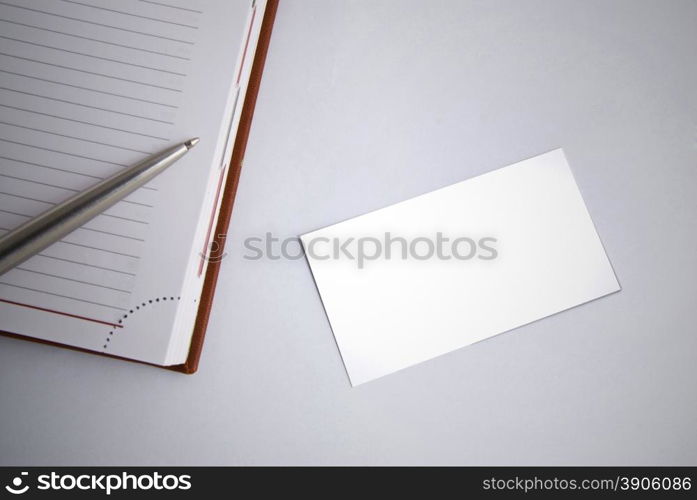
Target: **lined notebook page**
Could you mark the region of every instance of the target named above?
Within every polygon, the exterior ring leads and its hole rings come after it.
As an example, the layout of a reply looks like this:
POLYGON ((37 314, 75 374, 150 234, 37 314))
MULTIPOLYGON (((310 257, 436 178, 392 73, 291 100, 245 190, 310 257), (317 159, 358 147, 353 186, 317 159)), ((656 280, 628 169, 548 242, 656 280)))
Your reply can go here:
MULTIPOLYGON (((216 132, 203 138, 209 142, 198 155, 206 155, 207 166, 214 165, 219 126, 231 122, 221 115, 226 108, 227 88, 235 84, 235 64, 250 2, 236 2, 237 7, 213 2, 127 0, 115 3, 103 0, 4 0, 0 2, 0 235, 5 233, 34 216, 104 178, 188 136, 184 133, 195 112, 216 132), (229 25, 237 27, 230 36, 235 41, 220 50, 229 69, 219 91, 211 89, 210 102, 201 101, 207 75, 201 75, 202 57, 214 57, 210 49, 220 34, 229 25), (182 110, 183 99, 197 102, 197 106, 182 110), (208 16, 208 32, 201 27, 202 16, 208 16), (189 83, 193 71, 198 82, 189 83), (236 19, 224 19, 237 11, 236 19)), ((160 226, 169 216, 156 211, 171 210, 171 201, 162 192, 160 177, 52 246, 0 277, 0 300, 5 304, 19 304, 114 324, 143 297, 132 298, 136 284, 145 270, 149 280, 156 279, 150 262, 145 262, 148 247, 157 244, 148 240, 176 230, 151 229, 156 220, 160 226)), ((183 220, 195 221, 205 193, 199 190, 181 208, 183 220)), ((190 238, 199 231, 191 224, 176 229, 188 232, 190 238)), ((198 173, 203 188, 208 174, 198 173)), ((187 258, 186 248, 176 266, 187 258)), ((167 294, 179 292, 168 285, 167 294)), ((169 269, 169 273, 181 273, 181 269, 169 269)), ((172 245, 182 246, 173 236, 172 245)))
MULTIPOLYGON (((191 49, 196 40, 198 12, 176 9, 142 1, 135 12, 133 2, 63 1, 21 1, 0 2, 2 25, 0 39, 0 141, 3 147, 0 162, 0 228, 5 232, 86 187, 167 145, 186 76, 191 49)), ((50 294, 52 305, 62 310, 84 313, 86 306, 96 317, 103 317, 106 311, 126 310, 149 222, 149 212, 157 200, 157 187, 147 186, 48 249, 0 278, 3 297, 45 302, 45 296, 50 294)))

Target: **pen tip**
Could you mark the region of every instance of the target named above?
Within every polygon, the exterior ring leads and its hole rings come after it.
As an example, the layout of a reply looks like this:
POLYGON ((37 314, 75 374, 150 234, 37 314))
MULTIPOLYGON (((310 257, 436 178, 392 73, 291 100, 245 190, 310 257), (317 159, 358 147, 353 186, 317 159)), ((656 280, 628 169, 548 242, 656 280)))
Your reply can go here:
POLYGON ((189 140, 184 143, 189 150, 193 148, 193 147, 201 140, 197 137, 189 140))

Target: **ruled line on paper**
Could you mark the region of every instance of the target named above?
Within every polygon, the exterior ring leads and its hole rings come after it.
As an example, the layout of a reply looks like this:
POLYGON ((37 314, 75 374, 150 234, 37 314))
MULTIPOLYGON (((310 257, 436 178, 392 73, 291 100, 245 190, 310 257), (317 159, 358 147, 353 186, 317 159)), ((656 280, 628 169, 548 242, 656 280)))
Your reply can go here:
MULTIPOLYGON (((103 213, 98 215, 98 217, 106 217, 113 218, 144 225, 150 224, 146 221, 145 221, 119 216, 111 214, 103 213)), ((4 209, 0 209, 0 212, 3 213, 28 218, 34 217, 31 215, 27 214, 8 210, 4 209)))
POLYGON ((136 223, 144 225, 148 225, 150 223, 149 222, 121 216, 105 213, 103 213, 99 216, 114 218, 136 223))
POLYGON ((130 294, 130 290, 121 289, 81 280, 79 280, 63 276, 37 271, 19 266, 14 268, 14 270, 36 274, 59 279, 73 282, 77 283, 101 288, 115 291, 123 293, 130 294))
POLYGON ((3 5, 15 8, 65 19, 84 23, 93 25, 122 31, 135 34, 181 43, 189 45, 194 45, 193 41, 178 39, 161 35, 134 30, 112 25, 105 24, 59 14, 51 12, 10 3, 6 2, 0 1, 0 5, 3 5))
POLYGON ((0 19, 0 22, 21 26, 43 31, 62 35, 74 38, 91 41, 104 44, 138 51, 153 54, 169 57, 186 61, 192 60, 188 57, 151 50, 135 46, 122 44, 80 35, 33 25, 4 19, 0 19))
POLYGON ((57 81, 41 78, 35 76, 18 73, 0 69, 0 73, 4 73, 26 78, 64 86, 87 91, 123 98, 146 103, 158 105, 174 109, 178 109, 177 105, 142 99, 137 97, 114 93, 92 88, 85 87, 57 81))
MULTIPOLYGON (((4 159, 10 161, 52 170, 59 171, 65 173, 72 174, 78 176, 96 179, 101 180, 107 178, 103 176, 98 176, 90 174, 79 172, 67 169, 62 169, 57 167, 45 165, 9 157, 1 156, 0 155, 0 159, 4 159)), ((157 191, 157 188, 150 186, 146 186, 139 188, 144 190, 157 191)))
POLYGON ((74 51, 62 48, 19 39, 2 35, 0 35, 0 38, 3 39, 34 46, 76 55, 102 60, 139 68, 185 77, 187 75, 183 73, 168 70, 160 68, 150 67, 152 66, 142 65, 116 59, 104 57, 77 51, 74 51))
MULTIPOLYGON (((117 270, 115 269, 88 263, 81 261, 69 260, 65 258, 59 258, 55 256, 51 256, 44 253, 36 254, 44 257, 50 257, 67 262, 89 265, 91 267, 117 272, 134 276, 136 275, 128 272, 124 272, 124 270, 117 270)), ((100 251, 111 253, 119 253, 112 250, 102 249, 87 246, 65 241, 59 242, 60 243, 71 244, 91 249, 91 250, 100 251)), ((5 234, 11 230, 5 227, 0 227, 0 231, 5 234)), ((130 258, 137 258, 139 257, 121 253, 120 255, 130 258)))
POLYGON ((38 202, 50 205, 54 205, 57 203, 46 201, 41 199, 24 196, 12 193, 4 192, 0 191, 0 195, 4 195, 22 199, 32 201, 38 202))
POLYGON ((107 285, 73 278, 66 276, 50 273, 40 271, 35 269, 31 269, 20 266, 13 268, 13 271, 19 271, 37 275, 44 276, 64 281, 90 286, 101 289, 112 291, 123 294, 131 294, 130 290, 107 285))
POLYGON ((45 99, 64 103, 101 111, 118 114, 124 116, 126 116, 172 125, 174 122, 154 118, 115 110, 89 105, 68 100, 24 91, 0 86, 0 90, 2 90, 45 99))
MULTIPOLYGON (((24 196, 19 194, 13 193, 9 193, 4 191, 0 191, 0 195, 10 196, 14 198, 18 198, 23 200, 32 201, 49 205, 54 206, 58 204, 53 201, 49 201, 39 198, 33 198, 29 196, 24 196)), ((149 208, 153 208, 153 205, 150 204, 132 200, 122 199, 117 203, 123 203, 132 205, 136 205, 140 207, 149 208)), ((16 215, 25 215, 28 217, 33 217, 30 215, 20 213, 16 213, 16 215)), ((111 217, 114 217, 110 215, 105 213, 106 214, 99 214, 111 217)), ((59 189, 65 189, 64 187, 59 189)), ((2 176, 5 177, 10 177, 8 176, 2 176)))
POLYGON ((143 19, 170 24, 193 29, 198 29, 198 26, 181 23, 174 22, 157 18, 140 15, 124 11, 102 7, 87 3, 74 0, 60 0, 64 2, 88 7, 105 11, 126 15, 143 19))
POLYGON ((98 251, 100 251, 114 254, 135 259, 140 259, 140 256, 136 255, 129 254, 122 252, 115 251, 110 249, 106 249, 93 246, 86 245, 68 241, 63 240, 55 244, 63 244, 76 246, 98 251))
MULTIPOLYGON (((134 277, 137 274, 122 269, 118 269, 111 267, 101 266, 96 264, 83 261, 78 261, 44 253, 38 253, 37 256, 70 263, 93 268, 122 274, 134 277)), ((12 229, 5 227, 0 227, 0 231, 4 233, 8 232, 12 229)), ((110 251, 108 250, 100 249, 92 247, 87 247, 97 251, 110 251)), ((121 254, 129 258, 133 258, 136 256, 121 254)), ((70 242, 61 242, 65 244, 70 242)))
MULTIPOLYGON (((65 155, 89 160, 124 167, 128 166, 127 164, 109 161, 84 155, 81 155, 44 147, 27 143, 12 140, 0 137, 0 141, 23 146, 29 148, 31 148, 65 155)), ((13 107, 0 104, 0 106, 15 109, 19 109, 13 107)))
POLYGON ((176 88, 163 86, 137 80, 129 79, 116 76, 77 68, 65 65, 61 65, 31 58, 11 54, 3 52, 0 52, 0 56, 8 57, 44 65, 51 66, 56 68, 69 70, 87 74, 126 82, 175 92, 182 92, 182 90, 176 88))
POLYGON ((19 302, 0 298, 0 302, 21 307, 47 312, 63 316, 109 326, 115 328, 123 328, 123 325, 117 323, 84 316, 80 315, 63 312, 52 309, 19 302))
MULTIPOLYGON (((11 179, 16 180, 32 183, 33 184, 45 186, 59 189, 76 193, 80 192, 80 190, 59 185, 38 181, 37 180, 20 177, 7 174, 0 173, 0 177, 3 177, 11 179)), ((143 186, 143 188, 148 188, 148 190, 156 191, 157 189, 153 187, 147 186, 143 186)))
POLYGON ((150 0, 140 0, 141 2, 170 8, 200 14, 204 13, 199 10, 183 7, 178 6, 161 2, 150 0))
POLYGON ((0 125, 4 125, 29 130, 36 132, 42 133, 75 140, 82 141, 109 147, 112 148, 139 153, 145 155, 151 155, 153 152, 144 151, 139 149, 131 148, 89 139, 81 137, 63 134, 33 127, 26 126, 15 123, 7 122, 0 120, 0 125))
MULTIPOLYGON (((38 198, 34 198, 1 191, 0 190, 0 195, 4 195, 22 199, 30 201, 38 202, 50 205, 55 205, 58 203, 44 200, 38 198)), ((153 208, 153 205, 148 204, 131 200, 123 199, 118 202, 123 203, 136 205, 148 208, 153 208)))
POLYGON ((91 126, 131 134, 165 141, 169 140, 166 138, 140 133, 123 129, 85 121, 62 116, 14 106, 4 104, 0 104, 0 106, 6 108, 24 112, 58 119, 91 126))
POLYGON ((126 113, 121 111, 104 108, 68 100, 24 91, 0 86, 0 90, 18 93, 25 95, 47 99, 52 101, 65 103, 87 108, 136 118, 172 125, 174 122, 154 118, 130 113, 126 113))
POLYGON ((32 166, 44 168, 62 172, 86 177, 96 179, 103 179, 102 177, 70 170, 33 162, 29 162, 25 160, 19 160, 19 159, 2 156, 0 156, 0 159, 3 159, 32 166))
POLYGON ((0 281, 0 285, 4 285, 7 286, 26 290, 39 293, 81 302, 100 306, 122 311, 126 311, 128 309, 112 305, 78 298, 62 294, 51 292, 44 290, 27 287, 14 284, 3 281, 0 281))
MULTIPOLYGON (((83 227, 78 228, 74 231, 90 231, 113 236, 142 242, 145 241, 144 239, 126 235, 111 232, 83 226, 83 227)), ((7 213, 11 213, 14 215, 30 218, 32 216, 28 216, 17 213, 7 212, 3 210, 1 211, 7 213)), ((10 228, 0 227, 0 230, 10 231, 10 228)))
POLYGON ((149 204, 126 199, 122 199, 121 201, 120 199, 120 203, 124 203, 129 204, 141 206, 147 208, 153 208, 153 205, 149 204))
POLYGON ((90 231, 108 235, 140 242, 144 242, 145 240, 144 238, 140 238, 133 236, 126 235, 112 232, 93 228, 84 226, 75 230, 78 231, 90 231))
POLYGON ((0 106, 11 109, 28 113, 35 114, 58 119, 91 126, 131 134, 165 141, 169 140, 166 138, 140 133, 123 129, 85 121, 62 116, 14 106, 4 104, 0 104, 0 106))
MULTIPOLYGON (((19 177, 6 174, 0 173, 0 177, 3 177, 12 179, 31 183, 44 186, 61 189, 77 193, 80 191, 77 189, 70 188, 53 184, 37 181, 36 180, 19 177)), ((16 214, 19 215, 24 215, 22 214, 16 214)))
POLYGON ((137 275, 134 273, 125 271, 106 267, 79 261, 72 260, 49 255, 43 253, 39 253, 38 256, 51 259, 75 264, 79 265, 107 271, 113 272, 130 276, 134 277, 137 275))
POLYGON ((7 214, 19 216, 24 217, 32 217, 29 215, 17 212, 5 210, 6 209, 0 209, 0 212, 7 214))

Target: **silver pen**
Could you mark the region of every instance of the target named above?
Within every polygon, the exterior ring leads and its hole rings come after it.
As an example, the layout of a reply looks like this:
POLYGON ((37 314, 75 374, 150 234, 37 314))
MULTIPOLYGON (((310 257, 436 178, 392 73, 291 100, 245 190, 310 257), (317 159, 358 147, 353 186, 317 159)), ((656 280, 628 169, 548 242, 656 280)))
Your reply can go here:
POLYGON ((62 238, 103 212, 148 182, 182 157, 199 142, 199 138, 194 138, 156 154, 104 180, 33 218, 0 238, 0 276, 62 238))

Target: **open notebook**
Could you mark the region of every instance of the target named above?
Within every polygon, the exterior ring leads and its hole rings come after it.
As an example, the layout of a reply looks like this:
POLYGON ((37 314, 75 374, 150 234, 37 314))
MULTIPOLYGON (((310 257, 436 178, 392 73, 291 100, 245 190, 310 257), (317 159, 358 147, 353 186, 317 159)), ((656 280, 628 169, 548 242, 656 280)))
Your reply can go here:
POLYGON ((0 235, 105 177, 175 143, 198 135, 201 144, 166 172, 95 219, 0 278, 0 330, 12 334, 192 372, 196 369, 216 279, 221 251, 276 7, 276 0, 123 0, 0 0, 0 235))

